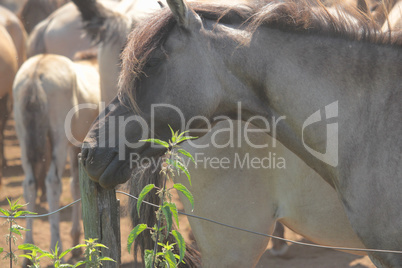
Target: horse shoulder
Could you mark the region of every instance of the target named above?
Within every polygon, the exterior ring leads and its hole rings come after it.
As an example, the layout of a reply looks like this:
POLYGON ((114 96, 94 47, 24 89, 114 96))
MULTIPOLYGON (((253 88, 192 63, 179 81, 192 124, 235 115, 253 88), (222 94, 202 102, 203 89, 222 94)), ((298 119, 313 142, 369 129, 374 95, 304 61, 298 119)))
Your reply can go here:
POLYGON ((0 98, 6 94, 11 92, 14 79, 18 66, 16 49, 10 36, 4 27, 0 26, 0 79, 1 83, 0 88, 0 98))
POLYGON ((0 21, 2 21, 3 25, 9 33, 13 41, 15 46, 18 53, 18 61, 20 67, 26 59, 26 50, 27 34, 24 27, 19 19, 15 14, 4 8, 0 6, 0 16, 4 18, 0 21))

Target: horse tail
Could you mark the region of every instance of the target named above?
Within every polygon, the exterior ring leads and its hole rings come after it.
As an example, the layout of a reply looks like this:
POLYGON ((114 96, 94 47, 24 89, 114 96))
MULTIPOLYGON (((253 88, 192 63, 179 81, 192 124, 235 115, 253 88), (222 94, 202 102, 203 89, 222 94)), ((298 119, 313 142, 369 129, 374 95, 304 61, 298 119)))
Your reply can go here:
POLYGON ((101 33, 104 29, 103 28, 105 22, 110 13, 113 13, 96 1, 91 1, 71 0, 77 7, 81 14, 82 20, 84 24, 84 29, 89 37, 96 43, 101 42, 101 33))
POLYGON ((27 135, 25 137, 27 157, 28 162, 34 167, 39 163, 45 162, 46 154, 46 148, 47 140, 50 124, 48 114, 47 96, 41 84, 40 78, 34 78, 27 82, 21 101, 21 106, 23 118, 22 122, 26 130, 27 135))
POLYGON ((132 22, 130 18, 124 15, 114 11, 108 7, 97 1, 93 1, 71 0, 77 7, 81 14, 81 17, 84 24, 84 29, 87 35, 96 45, 103 42, 108 42, 115 38, 119 38, 125 40, 128 34, 128 31, 131 27, 132 22))
MULTIPOLYGON (((160 169, 152 166, 137 176, 134 176, 130 181, 130 193, 135 196, 138 196, 143 188, 144 187, 149 184, 154 184, 158 187, 163 187, 163 179, 160 173, 160 169)), ((140 217, 138 214, 136 207, 136 200, 132 200, 130 203, 130 208, 131 218, 133 226, 144 223, 148 226, 153 226, 157 223, 156 214, 157 208, 143 203, 140 208, 140 217)), ((136 263, 138 249, 141 253, 142 259, 144 259, 144 250, 154 248, 154 242, 151 237, 151 234, 149 230, 144 230, 136 239, 134 246, 134 257, 136 263)), ((188 244, 186 244, 186 253, 184 258, 184 262, 179 265, 180 268, 200 267, 201 263, 201 257, 199 252, 195 248, 188 244)), ((154 188, 146 197, 144 200, 154 204, 160 204, 160 199, 154 188)), ((172 235, 168 235, 169 244, 176 243, 175 239, 172 235)), ((175 248, 175 254, 179 253, 178 249, 175 248)))
POLYGON ((48 20, 45 20, 37 24, 29 36, 28 40, 27 57, 29 58, 36 55, 41 54, 45 54, 46 52, 46 48, 44 36, 47 28, 48 22, 48 20))

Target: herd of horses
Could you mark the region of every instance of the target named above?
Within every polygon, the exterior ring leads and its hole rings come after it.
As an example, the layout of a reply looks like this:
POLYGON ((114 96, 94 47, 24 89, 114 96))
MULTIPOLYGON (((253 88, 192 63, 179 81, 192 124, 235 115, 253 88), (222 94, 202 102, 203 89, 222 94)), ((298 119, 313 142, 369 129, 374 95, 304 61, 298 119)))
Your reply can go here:
MULTIPOLYGON (((25 176, 23 187, 28 210, 34 211, 39 188, 52 211, 59 208, 62 174, 69 154, 72 178, 71 189, 74 200, 79 198, 77 154, 81 152, 84 166, 91 178, 105 188, 112 188, 129 181, 131 194, 137 195, 147 183, 162 184, 158 167, 132 166, 128 160, 133 153, 143 159, 158 158, 165 153, 163 149, 139 142, 145 131, 139 121, 129 119, 140 115, 159 139, 169 140, 169 125, 176 130, 183 130, 187 123, 199 139, 181 145, 187 152, 208 159, 226 159, 230 164, 242 159, 265 159, 268 154, 279 156, 286 161, 286 168, 248 168, 241 165, 218 169, 212 165, 187 165, 194 182, 190 186, 185 176, 175 178, 190 189, 196 201, 194 214, 261 233, 273 234, 277 221, 316 243, 332 246, 402 251, 402 215, 400 211, 402 184, 401 156, 402 38, 402 1, 286 1, 188 2, 181 0, 156 1, 144 0, 73 0, 21 1, 19 16, 0 6, 0 181, 5 164, 3 134, 7 118, 13 110, 25 176), (330 123, 319 128, 305 128, 305 121, 320 122, 323 114, 330 123), (336 156, 324 153, 313 156, 304 143, 317 151, 337 150, 336 156), (122 128, 115 128, 116 116, 128 123, 122 128), (101 112, 99 102, 110 104, 101 112), (211 122, 209 131, 205 131, 206 122, 211 122), (154 109, 154 104, 164 104, 158 109, 154 109), (336 145, 329 145, 328 140, 336 141, 336 145), (184 116, 178 118, 177 109, 184 116)), ((202 257, 202 267, 255 267, 270 239, 232 230, 190 218, 190 224, 202 257)), ((402 267, 402 254, 367 252, 376 267, 402 267)), ((142 205, 139 217, 134 203, 131 213, 133 224, 144 222, 152 227, 156 222, 154 209, 142 205)), ((51 228, 51 247, 62 246, 59 228, 59 214, 49 217, 51 228)), ((73 210, 72 242, 77 245, 80 233, 80 209, 76 205, 73 210)), ((189 246, 183 267, 197 267, 201 265, 200 255, 189 246)), ((154 248, 149 233, 143 233, 135 249, 154 248)), ((274 241, 278 253, 285 250, 287 243, 274 241)), ((275 233, 283 237, 283 228, 278 224, 275 233)), ((26 242, 33 243, 32 232, 27 232, 26 242)), ((32 219, 27 219, 27 228, 32 230, 32 219)), ((149 195, 150 201, 159 202, 157 196, 149 195)), ((184 202, 185 211, 191 211, 190 205, 184 202)))

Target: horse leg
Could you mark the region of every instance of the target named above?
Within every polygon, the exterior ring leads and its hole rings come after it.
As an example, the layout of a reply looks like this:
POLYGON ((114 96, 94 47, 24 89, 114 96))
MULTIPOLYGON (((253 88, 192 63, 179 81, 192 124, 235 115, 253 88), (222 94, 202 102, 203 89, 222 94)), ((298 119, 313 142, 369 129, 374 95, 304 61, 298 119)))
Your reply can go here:
POLYGON ((6 161, 4 151, 4 132, 9 112, 8 106, 8 94, 1 98, 0 99, 0 187, 2 182, 3 170, 6 166, 6 161))
MULTIPOLYGON (((287 251, 289 247, 287 243, 285 241, 277 239, 272 239, 272 243, 273 245, 271 249, 269 250, 272 256, 283 256, 287 251)), ((275 228, 273 234, 273 236, 284 238, 284 231, 285 231, 284 227, 280 222, 276 222, 275 228)))
POLYGON ((38 171, 37 180, 37 188, 40 189, 41 193, 40 198, 40 202, 47 202, 46 189, 46 185, 45 180, 47 172, 51 159, 51 153, 52 153, 50 149, 51 148, 49 139, 45 142, 47 143, 47 148, 48 148, 45 152, 45 156, 44 154, 45 159, 43 159, 43 164, 38 171))
MULTIPOLYGON (((51 212, 59 209, 60 198, 62 191, 62 185, 61 180, 65 165, 67 152, 68 147, 66 143, 59 141, 54 141, 52 150, 52 160, 50 164, 50 167, 45 180, 46 188, 47 198, 49 205, 49 211, 51 212)), ((58 248, 62 251, 62 242, 60 238, 60 229, 59 225, 60 219, 60 213, 57 213, 49 216, 49 220, 51 229, 51 249, 55 249, 57 242, 58 244, 58 248)))
MULTIPOLYGON (((71 171, 72 177, 70 185, 71 193, 74 200, 80 199, 79 175, 78 164, 78 154, 80 153, 81 149, 72 145, 69 149, 70 157, 70 161, 71 171)), ((75 204, 72 209, 72 228, 70 234, 72 238, 73 244, 78 246, 81 233, 81 227, 80 223, 81 215, 81 208, 80 204, 75 204)), ((78 257, 81 253, 81 249, 77 249, 72 252, 74 257, 78 257)))
MULTIPOLYGON (((27 204, 27 210, 32 212, 36 212, 36 205, 37 191, 36 180, 34 174, 34 170, 31 164, 26 161, 26 157, 22 157, 22 163, 24 170, 25 174, 25 178, 23 182, 23 194, 25 201, 27 204)), ((25 234, 25 243, 34 244, 33 237, 33 218, 26 218, 26 227, 28 230, 25 234)), ((22 267, 29 267, 32 263, 28 259, 24 258, 23 262, 22 267)), ((21 148, 25 149, 22 142, 22 146, 21 148)))
MULTIPOLYGON (((23 182, 23 194, 25 201, 27 204, 27 210, 33 212, 37 211, 36 210, 36 203, 35 203, 37 195, 36 186, 36 181, 33 172, 27 172, 25 168, 25 174, 26 174, 25 178, 23 182)), ((33 219, 31 218, 27 218, 26 221, 26 227, 29 231, 26 232, 25 237, 25 243, 28 243, 33 244, 33 236, 32 232, 33 228, 33 219)))

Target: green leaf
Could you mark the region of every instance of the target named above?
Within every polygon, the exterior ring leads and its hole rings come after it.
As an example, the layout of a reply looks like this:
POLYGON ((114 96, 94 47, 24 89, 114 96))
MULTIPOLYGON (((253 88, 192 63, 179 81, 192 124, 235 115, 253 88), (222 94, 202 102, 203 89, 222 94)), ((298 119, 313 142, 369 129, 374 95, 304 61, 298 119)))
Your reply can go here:
POLYGON ((179 263, 183 261, 185 255, 186 249, 186 245, 183 237, 182 236, 178 231, 174 230, 173 229, 172 234, 175 238, 176 239, 179 250, 180 256, 179 263))
POLYGON ((78 267, 82 265, 87 263, 87 261, 81 261, 77 262, 74 266, 75 267, 73 268, 78 267))
POLYGON ((97 243, 92 246, 94 247, 100 247, 108 249, 108 247, 100 243, 97 243))
POLYGON ((26 204, 22 205, 23 204, 14 204, 13 207, 13 209, 11 210, 16 211, 20 209, 25 206, 26 206, 26 204))
POLYGON ((11 232, 16 234, 20 236, 21 238, 22 236, 21 232, 17 229, 13 228, 10 229, 11 232))
POLYGON ((175 203, 166 203, 165 206, 169 206, 171 212, 176 222, 177 227, 179 228, 179 224, 178 211, 176 206, 175 203))
POLYGON ((73 250, 76 249, 83 247, 85 247, 88 245, 84 244, 80 244, 66 250, 59 255, 59 257, 60 259, 64 257, 67 254, 73 250))
POLYGON ((18 205, 19 200, 20 202, 21 197, 19 197, 12 205, 12 207, 11 205, 12 210, 17 210, 17 209, 22 207, 25 205, 18 205))
POLYGON ((175 143, 177 139, 177 133, 174 132, 170 125, 167 126, 170 128, 172 137, 171 140, 172 143, 175 143))
POLYGON ((177 139, 180 140, 184 135, 185 134, 189 132, 188 130, 186 131, 185 131, 181 133, 180 134, 177 139))
POLYGON ((0 212, 4 215, 6 216, 10 216, 10 212, 2 208, 0 208, 0 212))
POLYGON ((168 164, 170 164, 176 168, 177 170, 181 170, 182 171, 186 174, 190 184, 191 186, 191 177, 189 172, 186 166, 185 166, 180 162, 175 160, 167 159, 168 164))
POLYGON ((46 254, 43 254, 37 257, 38 260, 44 257, 50 257, 46 254))
POLYGON ((165 205, 161 208, 162 210, 164 216, 165 216, 167 227, 167 232, 169 233, 171 231, 172 227, 172 213, 170 209, 170 206, 166 205, 165 205))
POLYGON ((55 247, 54 251, 52 250, 54 256, 58 256, 59 249, 58 244, 58 243, 57 241, 55 247))
POLYGON ((98 260, 103 261, 109 261, 116 262, 116 261, 109 257, 103 257, 98 260))
POLYGON ((19 211, 13 216, 16 218, 22 215, 34 215, 38 213, 27 211, 19 211))
POLYGON ((165 148, 169 148, 170 147, 168 143, 159 139, 147 139, 145 140, 139 140, 142 142, 149 142, 158 144, 164 146, 165 148))
POLYGON ((0 249, 0 255, 4 250, 1 246, 0 249))
POLYGON ((188 152, 183 149, 179 149, 178 152, 186 156, 192 160, 192 162, 194 162, 196 164, 194 157, 188 152))
POLYGON ((19 257, 26 258, 30 260, 32 260, 32 256, 26 254, 23 254, 19 255, 19 257))
POLYGON ((165 259, 167 262, 170 268, 171 267, 177 267, 177 265, 176 258, 175 258, 173 253, 172 252, 172 251, 167 250, 169 251, 166 251, 164 255, 165 259))
POLYGON ((137 203, 137 208, 138 216, 140 216, 140 207, 142 202, 145 197, 155 186, 154 184, 150 184, 146 186, 142 189, 142 190, 138 198, 137 203))
POLYGON ((193 139, 197 139, 199 137, 186 136, 182 136, 184 137, 179 138, 177 142, 178 143, 184 142, 184 141, 193 139))
POLYGON ((12 203, 8 197, 5 198, 7 199, 10 209, 13 207, 12 203))
POLYGON ((144 255, 144 259, 145 267, 148 268, 152 268, 152 264, 153 258, 154 253, 153 250, 145 250, 144 255))
POLYGON ((88 246, 85 244, 80 244, 78 245, 77 245, 71 248, 71 250, 77 249, 80 248, 88 246))
POLYGON ((129 254, 131 250, 131 247, 133 243, 137 236, 141 233, 146 229, 147 229, 147 225, 145 224, 139 224, 131 231, 127 240, 127 247, 129 254))
POLYGON ((67 268, 74 267, 74 265, 68 264, 61 264, 57 267, 62 268, 67 268))
POLYGON ((44 253, 41 257, 43 256, 49 258, 53 260, 55 257, 53 254, 49 253, 44 253))
POLYGON ((19 250, 31 250, 31 251, 35 250, 41 253, 43 253, 43 252, 40 248, 35 245, 27 243, 20 245, 18 247, 19 250))
POLYGON ((173 185, 174 188, 179 191, 183 193, 187 198, 191 204, 192 206, 192 212, 194 209, 194 198, 190 191, 182 184, 178 183, 177 183, 173 185))

